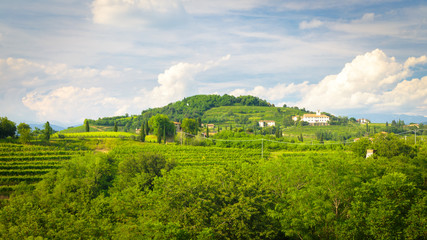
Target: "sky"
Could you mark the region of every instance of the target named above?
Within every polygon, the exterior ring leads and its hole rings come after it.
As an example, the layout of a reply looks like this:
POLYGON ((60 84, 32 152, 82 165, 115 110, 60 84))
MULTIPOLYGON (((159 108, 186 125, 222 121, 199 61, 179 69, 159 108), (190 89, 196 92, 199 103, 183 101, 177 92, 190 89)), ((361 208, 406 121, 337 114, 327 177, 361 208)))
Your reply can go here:
POLYGON ((64 126, 82 124, 84 119, 140 113, 145 109, 162 106, 198 94, 255 95, 278 106, 296 106, 314 111, 319 110, 341 116, 350 116, 354 114, 401 114, 427 116, 427 2, 414 0, 310 0, 306 1, 250 0, 68 0, 0 1, 0 115, 16 122, 36 123, 49 122, 64 126))

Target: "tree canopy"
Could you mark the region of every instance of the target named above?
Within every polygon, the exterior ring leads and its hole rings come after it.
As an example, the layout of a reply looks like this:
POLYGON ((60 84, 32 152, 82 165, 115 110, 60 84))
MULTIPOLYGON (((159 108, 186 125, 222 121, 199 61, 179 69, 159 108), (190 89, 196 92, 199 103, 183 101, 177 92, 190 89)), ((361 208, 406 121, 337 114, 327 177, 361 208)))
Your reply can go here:
POLYGON ((17 129, 16 128, 16 124, 12 121, 8 120, 8 118, 6 117, 0 117, 0 138, 13 137, 14 137, 17 129))

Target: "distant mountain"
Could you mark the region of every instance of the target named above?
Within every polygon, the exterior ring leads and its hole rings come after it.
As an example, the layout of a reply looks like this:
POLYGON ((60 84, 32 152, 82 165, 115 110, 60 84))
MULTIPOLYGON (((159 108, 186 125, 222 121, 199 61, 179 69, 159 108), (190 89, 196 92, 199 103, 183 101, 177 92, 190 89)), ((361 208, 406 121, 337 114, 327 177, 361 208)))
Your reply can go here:
POLYGON ((376 123, 383 123, 387 122, 391 123, 394 119, 395 121, 402 120, 407 124, 412 123, 422 123, 427 124, 427 117, 421 116, 404 115, 394 114, 350 114, 349 118, 350 117, 353 117, 357 119, 360 118, 365 118, 370 120, 371 122, 376 123))
MULTIPOLYGON (((40 129, 44 129, 44 124, 29 124, 32 129, 34 130, 36 127, 40 129)), ((65 129, 64 127, 56 125, 52 125, 52 124, 50 125, 53 130, 56 131, 60 131, 65 129)))

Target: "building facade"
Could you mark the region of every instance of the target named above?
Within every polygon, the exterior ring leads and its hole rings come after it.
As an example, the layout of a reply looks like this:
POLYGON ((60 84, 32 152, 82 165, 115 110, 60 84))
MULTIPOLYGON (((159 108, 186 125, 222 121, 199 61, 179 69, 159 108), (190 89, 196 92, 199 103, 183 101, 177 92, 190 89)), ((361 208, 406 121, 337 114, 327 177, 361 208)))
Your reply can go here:
POLYGON ((321 113, 319 109, 316 113, 317 114, 304 114, 301 120, 307 122, 311 125, 316 126, 329 125, 329 116, 322 114, 321 113))

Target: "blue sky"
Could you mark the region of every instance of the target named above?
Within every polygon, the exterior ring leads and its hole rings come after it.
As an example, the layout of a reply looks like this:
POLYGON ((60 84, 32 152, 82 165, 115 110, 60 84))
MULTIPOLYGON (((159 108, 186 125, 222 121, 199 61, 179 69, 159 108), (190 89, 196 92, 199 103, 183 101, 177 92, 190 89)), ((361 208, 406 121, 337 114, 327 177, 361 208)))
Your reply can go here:
POLYGON ((214 1, 196 0, 155 0, 31 1, 0 1, 0 115, 17 122, 51 122, 65 126, 82 123, 84 119, 126 114, 138 114, 144 109, 161 106, 197 94, 211 94, 256 95, 277 105, 299 106, 312 110, 318 109, 338 115, 382 113, 389 114, 427 115, 427 3, 420 1, 377 0, 371 1, 305 1, 221 0, 214 1))

